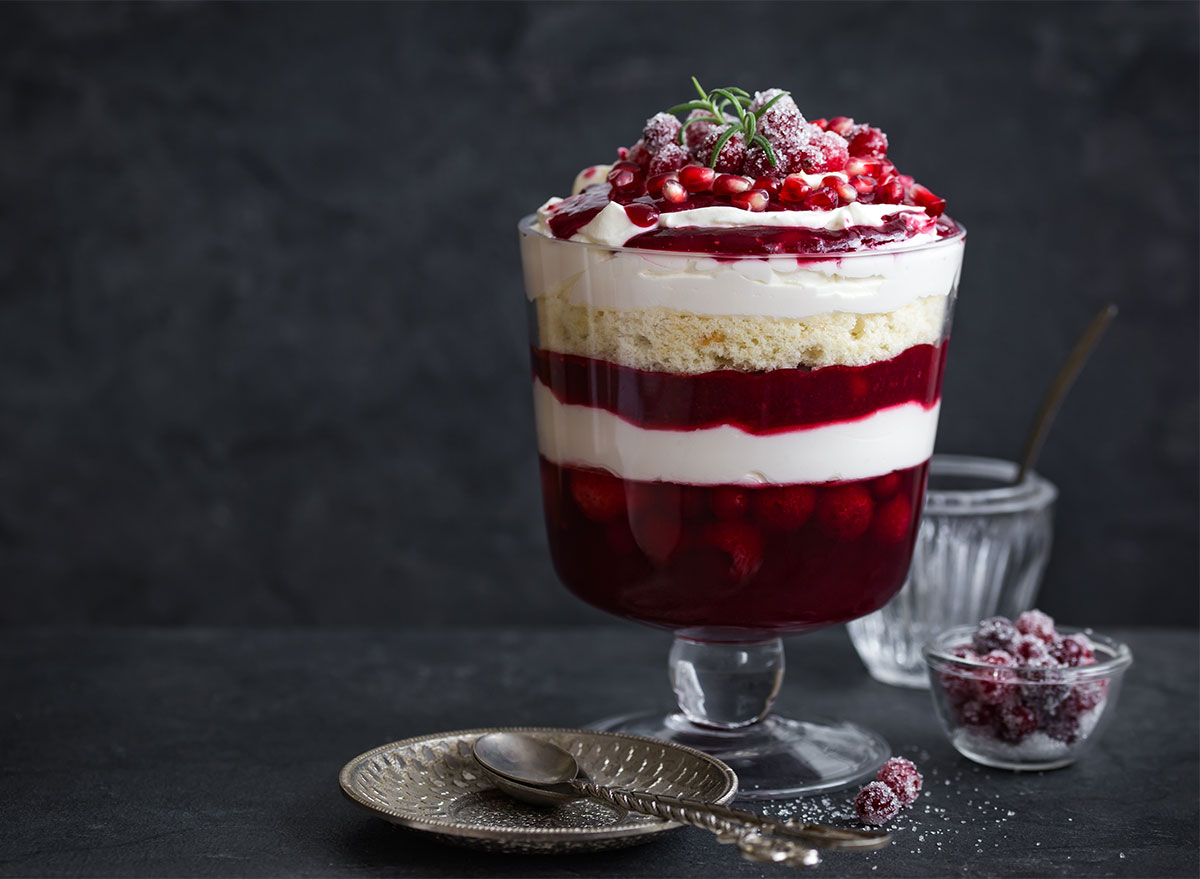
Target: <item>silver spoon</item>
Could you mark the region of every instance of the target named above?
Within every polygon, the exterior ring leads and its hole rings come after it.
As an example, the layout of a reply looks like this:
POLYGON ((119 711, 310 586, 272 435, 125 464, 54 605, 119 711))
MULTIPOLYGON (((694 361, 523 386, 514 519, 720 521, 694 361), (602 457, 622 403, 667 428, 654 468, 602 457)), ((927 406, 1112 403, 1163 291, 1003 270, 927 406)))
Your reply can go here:
POLYGON ((1110 303, 1100 309, 1084 331, 1060 368, 1042 401, 1033 423, 1021 457, 1019 471, 1014 484, 1021 483, 1033 468, 1049 430, 1065 396, 1079 374, 1111 320, 1118 312, 1117 306, 1110 303))
POLYGON ((486 775, 500 790, 518 800, 537 805, 555 805, 582 798, 593 798, 616 808, 697 826, 715 833, 720 843, 736 843, 744 856, 754 861, 780 863, 792 866, 815 866, 821 859, 814 846, 832 850, 875 850, 890 844, 890 834, 880 831, 864 831, 791 820, 785 821, 692 799, 608 787, 589 781, 572 755, 551 742, 523 733, 499 732, 483 735, 473 744, 473 754, 486 775))

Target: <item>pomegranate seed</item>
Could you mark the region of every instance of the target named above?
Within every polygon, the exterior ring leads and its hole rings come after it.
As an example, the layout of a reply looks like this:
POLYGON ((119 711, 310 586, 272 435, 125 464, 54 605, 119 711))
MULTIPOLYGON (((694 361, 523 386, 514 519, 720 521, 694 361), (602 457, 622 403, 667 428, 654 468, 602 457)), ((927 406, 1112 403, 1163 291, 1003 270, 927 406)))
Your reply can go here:
POLYGON ((617 151, 619 160, 625 160, 629 153, 629 149, 625 147, 619 147, 617 151))
POLYGON ((717 172, 709 168, 698 165, 690 165, 681 169, 678 173, 678 181, 690 192, 699 192, 711 190, 717 172))
POLYGON ((829 121, 825 118, 819 118, 814 120, 810 120, 810 124, 814 125, 819 128, 823 131, 828 129, 829 121))
POLYGON ((714 179, 712 187, 713 194, 724 195, 731 195, 749 190, 752 186, 753 181, 749 178, 731 174, 721 174, 714 179))
POLYGON ((838 207, 838 197, 835 191, 828 187, 823 186, 812 191, 804 200, 804 207, 808 210, 830 210, 838 207))
POLYGON ((910 193, 915 203, 920 206, 925 208, 927 213, 931 216, 940 216, 944 212, 946 203, 945 199, 938 197, 923 185, 914 183, 911 187, 910 193))
POLYGON ((769 194, 766 190, 756 189, 737 193, 731 196, 731 203, 734 207, 738 207, 748 211, 757 212, 764 211, 769 201, 769 194))
MULTIPOLYGON (((896 171, 895 165, 889 160, 885 158, 878 160, 881 166, 878 173, 874 175, 881 180, 887 177, 894 175, 896 171)), ((872 161, 864 158, 863 161, 872 161)))
POLYGON ((763 176, 755 179, 751 188, 764 190, 773 195, 780 193, 782 183, 779 178, 771 176, 763 176))
POLYGON ((826 130, 834 132, 841 135, 845 135, 854 125, 854 120, 850 117, 839 116, 829 120, 826 130))
POLYGON ((626 213, 632 223, 640 227, 651 227, 656 225, 659 217, 659 211, 651 205, 640 203, 633 203, 625 206, 626 213))
POLYGON ((905 196, 905 188, 903 184, 897 176, 893 176, 880 184, 877 191, 877 200, 889 204, 901 204, 905 196))
POLYGON ((662 192, 663 184, 668 180, 672 180, 677 179, 677 175, 673 172, 668 172, 655 175, 647 179, 646 184, 647 193, 652 196, 657 196, 662 192))
POLYGON ((797 203, 801 202, 812 192, 812 188, 804 179, 802 175, 794 174, 786 177, 780 190, 780 198, 784 201, 797 203))
POLYGON ((636 173, 640 173, 642 169, 638 164, 630 160, 622 160, 613 164, 613 165, 609 172, 624 169, 636 173))
POLYGON ((860 175, 880 178, 883 166, 883 162, 879 159, 857 156, 852 156, 847 162, 844 169, 845 173, 851 177, 860 175))
POLYGON ((858 194, 866 194, 873 193, 877 187, 877 182, 873 177, 857 175, 850 178, 849 182, 854 188, 858 194))
POLYGON ((621 195, 632 195, 641 189, 637 175, 627 169, 621 168, 615 168, 607 175, 607 180, 611 185, 614 193, 621 195))
POLYGON ((848 181, 838 178, 835 183, 829 185, 837 194, 842 203, 849 203, 857 200, 859 194, 857 188, 848 181))
POLYGON ((679 204, 685 202, 688 197, 688 192, 681 182, 673 176, 663 182, 661 188, 661 197, 666 201, 673 204, 679 204))

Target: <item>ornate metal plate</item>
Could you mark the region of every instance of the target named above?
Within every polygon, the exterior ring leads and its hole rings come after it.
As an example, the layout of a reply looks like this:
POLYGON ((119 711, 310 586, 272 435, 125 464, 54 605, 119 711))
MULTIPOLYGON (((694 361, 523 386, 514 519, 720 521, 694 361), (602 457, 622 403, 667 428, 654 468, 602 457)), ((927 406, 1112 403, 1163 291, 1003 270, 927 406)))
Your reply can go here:
MULTIPOLYGON (((656 834, 683 826, 675 822, 619 811, 595 801, 581 800, 550 808, 540 808, 513 801, 492 786, 472 756, 471 747, 475 739, 500 727, 433 734, 385 745, 356 757, 344 766, 338 779, 346 797, 395 825, 430 833, 454 844, 511 852, 559 852, 615 848, 648 841, 656 834)), ((737 790, 737 775, 722 762, 696 750, 643 737, 609 732, 550 728, 524 727, 503 729, 537 734, 571 752, 593 782, 725 804, 732 800, 737 790)))

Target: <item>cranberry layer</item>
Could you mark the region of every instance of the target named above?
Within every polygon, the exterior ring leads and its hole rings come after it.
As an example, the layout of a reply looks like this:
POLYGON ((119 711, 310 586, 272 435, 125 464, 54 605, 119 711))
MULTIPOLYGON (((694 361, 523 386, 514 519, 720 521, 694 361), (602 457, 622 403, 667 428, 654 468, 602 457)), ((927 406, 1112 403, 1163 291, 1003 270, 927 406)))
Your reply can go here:
POLYGON ((725 639, 807 631, 856 618, 880 608, 901 588, 909 566, 924 490, 928 463, 871 479, 849 482, 779 486, 702 486, 621 480, 605 471, 557 465, 540 459, 544 505, 551 554, 559 577, 581 599, 610 613, 666 629, 685 630, 692 636, 725 639))
MULTIPOLYGON (((698 253, 720 256, 791 254, 827 255, 869 249, 907 240, 914 234, 910 221, 899 213, 888 217, 880 226, 852 226, 836 230, 799 227, 751 226, 732 228, 689 227, 655 229, 636 235, 624 243, 626 247, 660 251, 698 253)), ((615 195, 608 184, 597 184, 560 203, 548 220, 551 233, 559 239, 570 239, 612 201, 623 204, 635 225, 653 225, 659 214, 706 207, 730 205, 732 199, 707 192, 691 193, 685 201, 676 203, 646 195, 634 198, 615 195)), ((949 218, 939 217, 935 227, 938 237, 943 238, 957 234, 962 230, 949 218)), ((772 199, 764 207, 767 212, 795 209, 772 199)), ((873 203, 873 197, 865 196, 862 203, 873 203)))
POLYGON ((532 348, 533 375, 562 403, 602 408, 637 426, 652 429, 689 430, 731 425, 753 434, 765 434, 856 419, 887 407, 917 401, 927 408, 938 402, 947 345, 915 345, 891 359, 857 367, 835 365, 817 369, 793 368, 754 372, 726 370, 690 375, 646 371, 591 358, 532 348))

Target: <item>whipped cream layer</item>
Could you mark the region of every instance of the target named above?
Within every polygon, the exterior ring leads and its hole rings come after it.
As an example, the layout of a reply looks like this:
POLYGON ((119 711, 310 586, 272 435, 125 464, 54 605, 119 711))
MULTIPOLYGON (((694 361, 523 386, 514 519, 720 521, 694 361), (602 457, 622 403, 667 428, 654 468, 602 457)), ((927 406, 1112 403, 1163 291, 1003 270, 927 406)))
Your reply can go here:
POLYGON ((941 402, 928 407, 916 402, 881 409, 858 419, 766 435, 752 435, 730 425, 691 431, 642 429, 601 408, 560 403, 549 389, 536 380, 533 387, 539 449, 554 464, 604 468, 627 480, 662 481, 699 485, 816 483, 869 478, 924 463, 932 454, 941 402))
MULTIPOLYGON (((693 254, 627 249, 616 251, 553 238, 529 227, 521 242, 528 300, 564 295, 570 304, 599 309, 663 308, 692 314, 800 319, 831 312, 874 314, 891 312, 926 296, 946 297, 957 285, 965 240, 961 237, 903 250, 882 249, 823 257, 789 255, 719 258, 693 254)), ((759 217, 815 211, 747 215, 759 217)))

